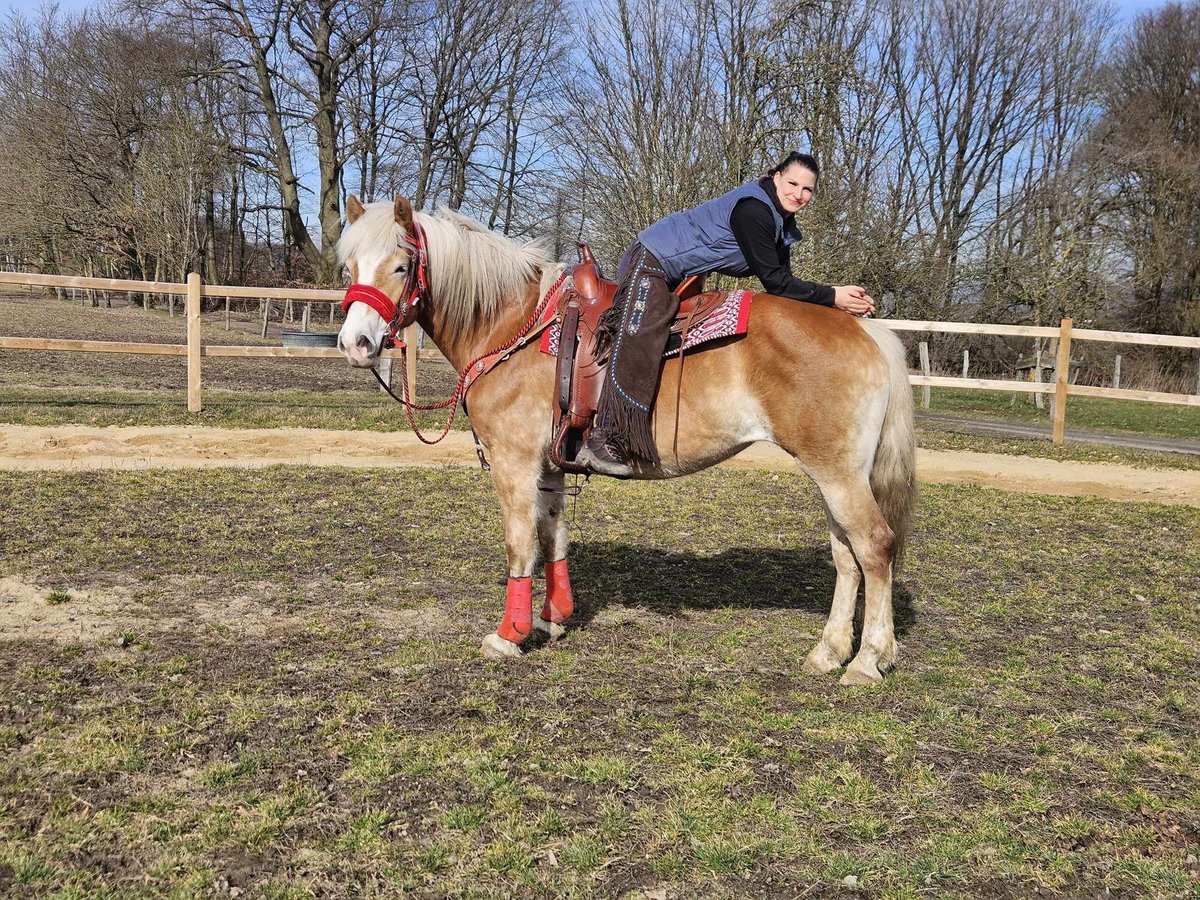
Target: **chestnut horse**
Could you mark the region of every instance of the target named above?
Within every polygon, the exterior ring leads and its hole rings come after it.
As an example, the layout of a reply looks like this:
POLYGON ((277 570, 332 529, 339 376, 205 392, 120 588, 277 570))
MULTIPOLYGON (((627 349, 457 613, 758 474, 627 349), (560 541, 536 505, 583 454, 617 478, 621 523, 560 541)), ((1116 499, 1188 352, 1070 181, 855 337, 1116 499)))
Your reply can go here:
MULTIPOLYGON (((638 470, 634 477, 654 479, 685 475, 712 466, 760 440, 775 443, 791 454, 819 488, 827 515, 837 577, 829 619, 803 667, 809 673, 830 673, 851 659, 858 587, 865 580, 861 645, 841 678, 843 685, 876 682, 897 660, 892 607, 893 566, 900 558, 915 494, 915 450, 911 397, 904 349, 887 327, 825 307, 763 294, 753 297, 748 334, 666 361, 653 416, 662 465, 638 470)), ((518 334, 563 272, 539 243, 518 244, 455 212, 414 213, 407 199, 364 206, 351 196, 338 254, 352 276, 338 346, 353 366, 374 367, 388 334, 416 320, 457 371, 518 334)), ((495 657, 517 656, 535 626, 557 638, 572 611, 563 474, 549 459, 556 360, 540 352, 535 339, 477 382, 470 391, 470 420, 488 455, 503 515, 508 567, 507 607, 501 625, 484 639, 482 653, 495 657), (531 607, 531 584, 539 549, 546 566, 547 599, 535 623, 531 607)))

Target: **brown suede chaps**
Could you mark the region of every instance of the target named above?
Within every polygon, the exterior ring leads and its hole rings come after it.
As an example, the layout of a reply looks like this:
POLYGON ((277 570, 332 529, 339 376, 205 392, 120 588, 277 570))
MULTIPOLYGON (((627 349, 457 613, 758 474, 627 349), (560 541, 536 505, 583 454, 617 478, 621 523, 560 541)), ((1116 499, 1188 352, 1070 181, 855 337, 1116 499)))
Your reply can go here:
POLYGON ((633 242, 622 255, 618 275, 618 289, 611 308, 601 317, 596 339, 598 350, 608 352, 607 376, 597 408, 596 423, 607 432, 616 448, 647 464, 657 465, 659 461, 652 428, 651 410, 657 390, 671 325, 679 309, 679 298, 672 293, 660 263, 640 242, 633 242))

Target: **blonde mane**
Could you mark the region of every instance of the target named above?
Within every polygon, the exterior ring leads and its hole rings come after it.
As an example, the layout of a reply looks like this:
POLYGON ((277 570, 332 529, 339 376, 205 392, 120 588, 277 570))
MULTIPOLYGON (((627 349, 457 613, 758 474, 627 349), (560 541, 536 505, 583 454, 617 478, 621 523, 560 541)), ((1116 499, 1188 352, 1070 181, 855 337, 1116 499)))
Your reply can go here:
MULTIPOLYGON (((541 241, 521 244, 489 230, 477 221, 453 211, 439 208, 434 214, 416 213, 414 217, 426 231, 431 295, 450 333, 463 334, 480 324, 496 320, 506 302, 523 295, 529 284, 542 277, 551 266, 552 254, 541 241)), ((366 205, 364 214, 344 231, 338 245, 339 258, 341 262, 370 250, 395 247, 402 238, 402 230, 395 221, 393 203, 375 202, 366 205)))

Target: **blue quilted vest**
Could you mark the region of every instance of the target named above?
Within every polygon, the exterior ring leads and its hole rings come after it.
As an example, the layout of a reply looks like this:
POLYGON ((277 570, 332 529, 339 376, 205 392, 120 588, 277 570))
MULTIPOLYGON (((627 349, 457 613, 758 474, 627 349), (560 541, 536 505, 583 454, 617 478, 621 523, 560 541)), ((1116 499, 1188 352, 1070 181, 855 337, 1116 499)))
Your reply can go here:
POLYGON ((691 275, 717 272, 741 278, 751 274, 748 264, 737 243, 730 225, 730 218, 735 205, 743 198, 750 197, 763 201, 771 212, 775 225, 775 239, 789 246, 801 237, 794 226, 785 230, 783 219, 773 199, 756 180, 743 185, 697 207, 669 215, 642 231, 637 238, 662 264, 669 283, 674 284, 691 275))

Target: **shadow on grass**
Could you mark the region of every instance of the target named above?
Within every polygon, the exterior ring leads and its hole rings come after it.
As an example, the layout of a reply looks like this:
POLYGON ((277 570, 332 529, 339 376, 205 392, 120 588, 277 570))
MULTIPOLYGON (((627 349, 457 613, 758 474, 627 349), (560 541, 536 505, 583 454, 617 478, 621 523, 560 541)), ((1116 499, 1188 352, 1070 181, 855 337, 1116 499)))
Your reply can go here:
MULTIPOLYGON (((641 607, 660 615, 675 616, 686 610, 747 609, 792 609, 827 617, 837 576, 826 548, 777 549, 734 547, 714 555, 671 551, 623 544, 580 541, 572 544, 570 556, 571 576, 576 606, 572 623, 583 628, 604 609, 613 604, 641 607)), ((898 580, 892 593, 896 635, 904 635, 915 621, 911 592, 898 580)))

